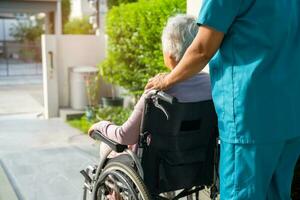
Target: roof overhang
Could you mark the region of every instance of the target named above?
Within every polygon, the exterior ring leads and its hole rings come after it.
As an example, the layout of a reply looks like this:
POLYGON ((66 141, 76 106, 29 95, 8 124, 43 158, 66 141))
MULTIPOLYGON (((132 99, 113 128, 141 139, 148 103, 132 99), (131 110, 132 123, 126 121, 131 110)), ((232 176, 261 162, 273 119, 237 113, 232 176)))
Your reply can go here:
POLYGON ((1 0, 0 3, 0 13, 33 13, 48 12, 52 12, 56 10, 56 4, 58 0, 1 0))
POLYGON ((0 13, 0 19, 15 19, 15 15, 11 13, 0 13))
POLYGON ((56 2, 59 0, 1 0, 3 1, 18 2, 56 2))

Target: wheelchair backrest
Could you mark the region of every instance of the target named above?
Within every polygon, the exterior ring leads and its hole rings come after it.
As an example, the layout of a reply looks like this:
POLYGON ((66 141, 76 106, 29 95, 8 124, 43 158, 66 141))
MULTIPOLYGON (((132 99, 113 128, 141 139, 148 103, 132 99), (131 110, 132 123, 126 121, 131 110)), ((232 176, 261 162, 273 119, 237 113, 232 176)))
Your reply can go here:
POLYGON ((150 189, 152 193, 156 193, 163 192, 190 187, 197 185, 207 184, 211 184, 212 180, 213 172, 214 150, 216 145, 216 138, 218 134, 217 127, 217 118, 212 100, 192 103, 180 103, 174 100, 172 104, 164 101, 160 99, 156 99, 158 104, 166 110, 168 117, 155 103, 152 98, 146 99, 141 129, 142 140, 139 144, 144 146, 142 160, 145 176, 145 183, 150 189), (202 175, 206 174, 202 181, 200 180, 202 175))

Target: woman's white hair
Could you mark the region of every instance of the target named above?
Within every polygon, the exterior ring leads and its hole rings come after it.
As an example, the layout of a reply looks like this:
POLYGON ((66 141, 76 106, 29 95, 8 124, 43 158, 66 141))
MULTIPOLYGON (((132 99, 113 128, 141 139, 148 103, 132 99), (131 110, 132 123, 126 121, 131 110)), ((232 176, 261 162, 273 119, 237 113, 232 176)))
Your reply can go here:
POLYGON ((169 18, 168 22, 163 31, 162 38, 163 53, 168 53, 173 57, 174 57, 178 63, 183 56, 185 52, 192 42, 198 32, 199 27, 197 25, 194 17, 184 14, 179 14, 177 15, 169 18))

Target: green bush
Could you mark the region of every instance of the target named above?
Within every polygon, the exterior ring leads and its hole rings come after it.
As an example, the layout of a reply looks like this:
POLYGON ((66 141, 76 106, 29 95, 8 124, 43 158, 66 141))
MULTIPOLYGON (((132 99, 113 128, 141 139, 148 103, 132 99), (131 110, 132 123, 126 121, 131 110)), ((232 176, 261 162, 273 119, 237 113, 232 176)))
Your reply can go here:
POLYGON ((67 34, 94 34, 94 31, 92 26, 89 22, 89 21, 88 17, 83 17, 82 19, 80 18, 73 19, 67 22, 64 27, 64 33, 67 34))
POLYGON ((38 42, 41 36, 44 32, 42 26, 42 20, 38 19, 37 19, 35 24, 33 21, 29 20, 24 22, 25 21, 17 21, 17 23, 10 28, 10 35, 20 42, 38 42))
POLYGON ((78 119, 72 119, 67 121, 68 124, 73 127, 78 129, 84 133, 88 133, 89 128, 93 125, 94 121, 88 121, 86 117, 84 116, 78 119))
POLYGON ((67 121, 67 123, 73 127, 78 129, 85 133, 87 133, 90 127, 95 123, 103 120, 110 121, 117 125, 121 125, 127 120, 130 115, 132 111, 131 109, 120 107, 104 107, 106 108, 101 108, 97 111, 96 116, 95 118, 89 121, 86 117, 87 116, 84 116, 78 119, 72 119, 67 121))
POLYGON ((150 77, 160 72, 168 70, 164 67, 161 46, 161 37, 162 31, 169 17, 178 13, 184 13, 186 8, 186 0, 140 0, 139 2, 127 4, 122 4, 117 7, 113 7, 109 12, 107 18, 107 33, 109 37, 108 44, 108 56, 106 60, 100 64, 100 71, 106 80, 115 84, 117 84, 127 89, 133 94, 141 94, 145 85, 150 77))
POLYGON ((61 2, 62 6, 61 4, 62 10, 62 23, 65 24, 69 19, 70 14, 71 10, 71 4, 70 0, 62 0, 61 2))
POLYGON ((109 0, 108 2, 107 0, 107 5, 110 10, 113 6, 119 6, 120 4, 124 4, 129 3, 136 2, 139 0, 109 0))
POLYGON ((71 4, 70 0, 63 0, 61 1, 62 11, 62 22, 63 28, 67 22, 68 22, 71 10, 71 4))
POLYGON ((110 121, 117 125, 121 125, 125 122, 126 122, 130 115, 132 111, 131 109, 120 107, 106 107, 104 108, 100 108, 97 114, 96 113, 96 118, 98 121, 107 120, 105 121, 110 121))

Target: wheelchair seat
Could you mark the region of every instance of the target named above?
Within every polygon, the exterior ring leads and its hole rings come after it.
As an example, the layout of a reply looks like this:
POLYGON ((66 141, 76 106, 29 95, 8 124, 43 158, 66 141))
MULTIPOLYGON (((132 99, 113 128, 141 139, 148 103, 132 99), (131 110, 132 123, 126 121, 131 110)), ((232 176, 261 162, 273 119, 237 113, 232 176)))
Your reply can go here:
POLYGON ((155 196, 163 192, 174 191, 180 189, 187 189, 196 186, 212 186, 215 182, 214 177, 216 161, 217 141, 218 132, 217 123, 217 118, 212 100, 192 103, 180 103, 174 96, 170 102, 165 101, 161 98, 156 98, 154 101, 153 96, 146 99, 143 117, 141 127, 141 133, 139 145, 142 150, 141 162, 144 172, 144 182, 151 194, 155 196))

